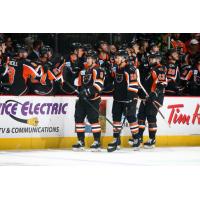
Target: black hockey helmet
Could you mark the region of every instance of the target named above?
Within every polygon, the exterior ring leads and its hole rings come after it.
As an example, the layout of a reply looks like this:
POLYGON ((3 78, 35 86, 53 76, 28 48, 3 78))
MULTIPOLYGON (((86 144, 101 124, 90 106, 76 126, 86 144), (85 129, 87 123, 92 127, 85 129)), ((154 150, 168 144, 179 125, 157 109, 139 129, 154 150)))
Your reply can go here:
POLYGON ((74 49, 74 50, 79 48, 83 48, 81 43, 77 42, 73 42, 72 45, 72 49, 74 49))
POLYGON ((17 43, 15 46, 15 50, 17 54, 18 53, 28 52, 28 50, 25 46, 25 45, 17 43))
POLYGON ((49 49, 44 46, 44 47, 41 48, 40 52, 40 56, 43 57, 43 56, 48 54, 49 49))
POLYGON ((149 60, 151 58, 155 58, 159 60, 160 63, 162 59, 162 55, 158 52, 156 53, 152 53, 148 56, 149 60))
POLYGON ((51 46, 47 45, 46 45, 42 48, 46 48, 49 53, 50 51, 53 55, 53 50, 51 46))
POLYGON ((129 58, 129 56, 127 52, 128 51, 126 51, 122 49, 120 49, 120 51, 119 49, 116 55, 116 56, 120 56, 124 58, 126 60, 130 59, 129 58))
POLYGON ((151 49, 156 46, 158 46, 158 43, 155 41, 151 41, 149 45, 150 46, 150 50, 151 49))
POLYGON ((100 46, 103 44, 109 44, 105 41, 101 40, 99 43, 99 47, 100 46))
POLYGON ((86 56, 86 58, 87 58, 91 57, 92 59, 97 60, 98 58, 98 53, 95 51, 89 51, 86 56))
POLYGON ((86 43, 82 45, 83 49, 86 51, 88 51, 92 49, 92 45, 90 43, 86 43))

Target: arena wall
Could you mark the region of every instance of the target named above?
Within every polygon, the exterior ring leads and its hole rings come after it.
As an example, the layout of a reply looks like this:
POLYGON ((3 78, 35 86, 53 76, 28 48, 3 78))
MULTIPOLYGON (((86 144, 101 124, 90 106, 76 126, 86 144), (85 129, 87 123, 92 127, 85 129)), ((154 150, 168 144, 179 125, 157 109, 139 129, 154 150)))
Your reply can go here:
MULTIPOLYGON (((20 97, 6 96, 1 96, 0 101, 0 150, 13 149, 32 149, 55 148, 70 148, 76 141, 76 135, 74 131, 74 109, 77 98, 72 96, 62 96, 50 97, 46 96, 42 97, 34 96, 24 96, 20 97)), ((162 119, 158 113, 157 119, 158 123, 157 146, 200 146, 200 97, 166 97, 165 100, 164 105, 161 110, 167 120, 162 119)), ((102 127, 102 144, 105 148, 112 139, 112 126, 105 121, 105 116, 111 120, 113 115, 111 113, 113 97, 103 97, 100 109, 101 113, 100 120, 102 127)), ((130 137, 130 132, 128 127, 128 123, 126 123, 122 133, 122 145, 126 147, 128 146, 127 142, 130 137)), ((86 145, 89 146, 92 142, 92 136, 89 123, 86 121, 87 126, 86 127, 86 145)), ((145 139, 147 139, 148 131, 148 126, 145 131, 145 139)))

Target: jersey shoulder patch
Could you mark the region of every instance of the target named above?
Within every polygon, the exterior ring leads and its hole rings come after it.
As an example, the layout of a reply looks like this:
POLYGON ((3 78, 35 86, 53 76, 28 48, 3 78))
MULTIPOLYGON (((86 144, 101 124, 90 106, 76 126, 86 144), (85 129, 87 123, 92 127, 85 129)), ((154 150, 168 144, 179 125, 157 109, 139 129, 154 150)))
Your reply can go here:
POLYGON ((80 75, 84 76, 86 74, 86 70, 81 70, 80 75))

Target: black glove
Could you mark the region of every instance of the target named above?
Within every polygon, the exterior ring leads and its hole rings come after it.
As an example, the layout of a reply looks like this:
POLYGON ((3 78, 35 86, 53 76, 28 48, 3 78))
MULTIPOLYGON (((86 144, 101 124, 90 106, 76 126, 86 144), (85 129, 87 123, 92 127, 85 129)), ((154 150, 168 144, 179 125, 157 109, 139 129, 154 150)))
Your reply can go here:
POLYGON ((78 95, 79 98, 83 99, 87 99, 90 95, 90 94, 89 90, 83 89, 85 90, 80 91, 78 95))
POLYGON ((152 92, 149 94, 149 98, 148 96, 147 101, 151 102, 155 101, 157 97, 157 93, 156 92, 152 92))

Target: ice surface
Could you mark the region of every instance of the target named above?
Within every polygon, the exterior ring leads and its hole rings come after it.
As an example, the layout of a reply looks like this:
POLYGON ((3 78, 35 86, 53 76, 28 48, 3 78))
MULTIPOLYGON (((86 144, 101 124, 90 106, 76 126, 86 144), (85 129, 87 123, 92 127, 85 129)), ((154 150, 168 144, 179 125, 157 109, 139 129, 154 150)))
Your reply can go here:
POLYGON ((106 149, 101 152, 88 152, 90 151, 82 152, 74 152, 70 150, 61 149, 61 150, 56 149, 46 150, 22 151, 0 151, 0 166, 14 165, 15 166, 76 166, 81 164, 83 166, 93 166, 97 165, 106 166, 196 166, 200 165, 200 147, 175 147, 171 148, 157 148, 149 150, 143 149, 137 152, 130 149, 122 149, 119 151, 111 153, 107 153, 106 149))

